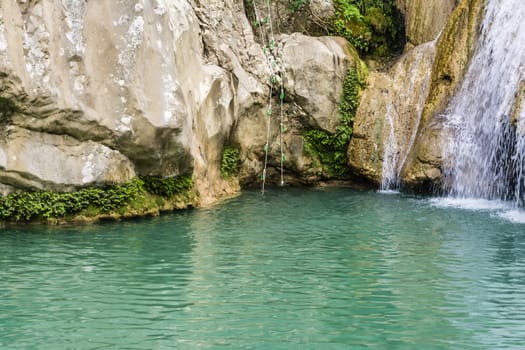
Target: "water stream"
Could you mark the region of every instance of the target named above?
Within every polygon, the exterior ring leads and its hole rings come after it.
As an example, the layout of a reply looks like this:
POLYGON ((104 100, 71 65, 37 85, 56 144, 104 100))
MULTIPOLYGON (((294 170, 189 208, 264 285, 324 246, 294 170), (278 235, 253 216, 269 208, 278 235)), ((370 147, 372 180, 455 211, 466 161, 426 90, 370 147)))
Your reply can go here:
POLYGON ((451 184, 450 195, 455 198, 475 198, 510 201, 519 206, 523 205, 525 186, 525 95, 525 7, 522 0, 489 0, 486 6, 479 42, 462 86, 451 103, 448 114, 448 127, 453 130, 454 140, 449 140, 445 148, 446 158, 453 158, 452 167, 446 170, 451 184))
POLYGON ((430 74, 427 73, 432 65, 435 55, 435 41, 418 46, 413 52, 402 57, 391 72, 393 83, 391 98, 387 103, 383 124, 384 136, 382 171, 382 180, 380 186, 381 191, 398 191, 401 184, 401 173, 405 165, 408 156, 413 146, 417 136, 424 106, 428 93, 430 82, 430 74))

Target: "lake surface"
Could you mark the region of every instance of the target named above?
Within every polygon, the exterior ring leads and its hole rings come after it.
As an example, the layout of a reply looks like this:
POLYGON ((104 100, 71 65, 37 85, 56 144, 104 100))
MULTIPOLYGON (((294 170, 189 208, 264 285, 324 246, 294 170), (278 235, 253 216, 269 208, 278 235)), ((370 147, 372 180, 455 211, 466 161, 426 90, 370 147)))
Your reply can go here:
POLYGON ((518 222, 522 214, 491 203, 472 204, 468 210, 463 203, 349 189, 286 189, 271 189, 263 196, 258 192, 246 192, 213 208, 187 211, 151 219, 80 227, 53 227, 5 228, 0 230, 0 349, 422 349, 522 349, 525 343, 525 224, 518 222))

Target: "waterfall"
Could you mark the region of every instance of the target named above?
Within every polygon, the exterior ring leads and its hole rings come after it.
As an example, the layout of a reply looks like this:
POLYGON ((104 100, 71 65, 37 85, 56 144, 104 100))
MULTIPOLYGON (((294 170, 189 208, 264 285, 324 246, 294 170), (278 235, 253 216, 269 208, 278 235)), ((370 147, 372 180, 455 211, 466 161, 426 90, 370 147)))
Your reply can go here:
POLYGON ((488 0, 486 7, 478 44, 462 85, 451 102, 446 116, 447 126, 454 136, 444 147, 445 159, 451 159, 451 167, 444 169, 450 188, 450 196, 457 198, 474 198, 508 200, 520 205, 524 205, 525 176, 525 3, 521 0, 488 0))
POLYGON ((399 188, 399 172, 397 167, 399 154, 397 142, 394 131, 395 131, 394 116, 392 110, 394 108, 392 103, 388 103, 386 109, 384 124, 384 126, 388 131, 388 135, 385 139, 384 144, 384 152, 382 166, 382 179, 380 189, 381 191, 396 190, 399 188))
POLYGON ((427 97, 430 83, 430 76, 428 72, 434 61, 436 41, 432 41, 418 47, 408 54, 404 55, 391 71, 392 79, 392 98, 387 102, 383 125, 383 133, 384 137, 381 187, 381 191, 399 190, 401 183, 401 174, 409 153, 416 139, 425 101, 427 97))

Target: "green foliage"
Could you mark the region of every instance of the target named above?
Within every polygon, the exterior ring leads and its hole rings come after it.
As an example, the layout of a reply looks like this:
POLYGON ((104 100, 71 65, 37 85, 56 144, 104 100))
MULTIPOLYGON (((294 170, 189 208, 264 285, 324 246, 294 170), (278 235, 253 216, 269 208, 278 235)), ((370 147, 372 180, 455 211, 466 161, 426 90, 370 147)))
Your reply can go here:
POLYGON ((144 205, 146 192, 163 197, 169 197, 191 188, 193 184, 191 177, 182 176, 163 179, 159 178, 146 176, 141 178, 137 178, 126 184, 102 188, 95 187, 82 189, 76 192, 62 193, 47 191, 14 192, 4 197, 0 197, 0 221, 29 221, 37 219, 56 219, 83 213, 89 216, 114 213, 125 213, 127 208, 144 205))
POLYGON ((135 179, 129 183, 104 189, 100 188, 89 188, 69 193, 60 193, 47 191, 15 192, 0 198, 0 220, 5 221, 9 220, 18 221, 29 221, 33 219, 42 219, 59 218, 78 213, 89 208, 99 213, 109 213, 122 207, 143 194, 143 182, 139 179, 135 179))
POLYGON ((220 172, 221 170, 221 176, 225 179, 229 178, 236 174, 238 171, 240 163, 240 153, 238 149, 231 147, 225 147, 222 155, 220 172))
POLYGON ((367 54, 377 56, 385 56, 393 52, 401 50, 404 44, 404 19, 395 5, 395 0, 335 0, 334 4, 336 12, 331 25, 333 34, 344 37, 362 54, 367 54))
POLYGON ((308 1, 309 0, 288 0, 287 3, 287 7, 289 11, 289 12, 294 13, 300 10, 308 1))
POLYGON ((171 197, 186 190, 190 189, 193 185, 193 181, 191 177, 185 175, 173 177, 163 178, 152 176, 145 176, 141 177, 144 183, 144 187, 146 191, 152 194, 167 198, 171 197))
POLYGON ((346 162, 346 152, 352 136, 353 130, 353 123, 355 115, 359 102, 359 94, 360 90, 364 85, 364 77, 359 77, 359 70, 356 68, 350 68, 345 78, 339 109, 340 117, 340 123, 336 130, 336 134, 331 134, 323 130, 313 129, 307 130, 303 133, 303 137, 308 145, 308 149, 313 150, 313 155, 317 157, 330 175, 340 178, 345 177, 348 170, 346 162))

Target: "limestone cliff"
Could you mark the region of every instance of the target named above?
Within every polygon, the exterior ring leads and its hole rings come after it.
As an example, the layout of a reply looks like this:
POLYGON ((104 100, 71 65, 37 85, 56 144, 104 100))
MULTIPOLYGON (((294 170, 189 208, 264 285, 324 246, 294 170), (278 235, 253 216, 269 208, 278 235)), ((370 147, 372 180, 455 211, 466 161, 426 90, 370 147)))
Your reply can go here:
POLYGON ((447 163, 449 159, 443 159, 443 141, 448 137, 444 128, 442 114, 447 107, 450 100, 462 81, 475 48, 476 42, 479 36, 479 29, 483 16, 485 0, 462 0, 454 11, 436 44, 436 57, 431 72, 428 96, 425 102, 421 121, 418 132, 418 139, 408 156, 408 160, 401 176, 407 184, 413 187, 422 187, 435 186, 439 188, 442 177, 443 163, 447 163))
POLYGON ((435 0, 431 1, 413 0, 396 0, 396 5, 405 16, 407 40, 413 45, 419 45, 426 42, 434 40, 443 29, 448 21, 451 14, 458 0, 435 0))
POLYGON ((419 46, 402 56, 396 64, 386 73, 375 72, 370 75, 368 82, 369 86, 363 94, 354 125, 354 134, 349 149, 349 163, 355 173, 370 180, 387 188, 395 185, 406 162, 406 156, 415 142, 423 110, 424 103, 428 94, 430 77, 428 73, 431 69, 435 58, 435 44, 431 42, 419 46))
MULTIPOLYGON (((440 115, 462 78, 471 56, 478 33, 483 10, 483 0, 462 0, 450 15, 443 29, 435 24, 443 22, 443 18, 439 19, 425 20, 426 16, 423 12, 416 27, 410 25, 410 18, 422 11, 428 2, 406 0, 397 2, 407 15, 407 35, 411 36, 411 43, 417 44, 423 41, 431 41, 408 49, 393 67, 386 72, 379 72, 371 75, 356 117, 354 137, 349 149, 349 163, 355 172, 386 188, 398 188, 401 184, 413 187, 430 186, 438 184, 441 179, 442 160, 441 143, 443 133, 440 115), (421 37, 420 33, 434 33, 434 36, 421 37)), ((438 16, 448 12, 453 4, 449 1, 432 2, 432 6, 441 6, 440 10, 434 12, 438 16)))
MULTIPOLYGON (((279 126, 274 119, 267 134, 267 99, 279 100, 269 95, 271 86, 264 49, 245 14, 244 3, 239 0, 206 1, 166 0, 0 0, 0 186, 4 193, 16 189, 46 189, 66 191, 87 186, 124 183, 138 175, 168 177, 184 174, 193 176, 202 204, 210 203, 223 194, 236 190, 236 182, 222 180, 220 173, 221 156, 225 145, 232 145, 241 149, 241 182, 255 182, 262 169, 263 149, 266 138, 270 138, 269 164, 275 172, 280 156, 276 151, 279 126)), ((300 128, 309 123, 331 132, 338 123, 337 107, 345 74, 352 60, 346 49, 346 42, 333 38, 313 38, 295 34, 278 37, 278 46, 283 54, 279 69, 283 71, 286 94, 282 108, 285 116, 284 150, 287 157, 286 172, 291 181, 307 181, 314 166, 303 150, 300 128)))

